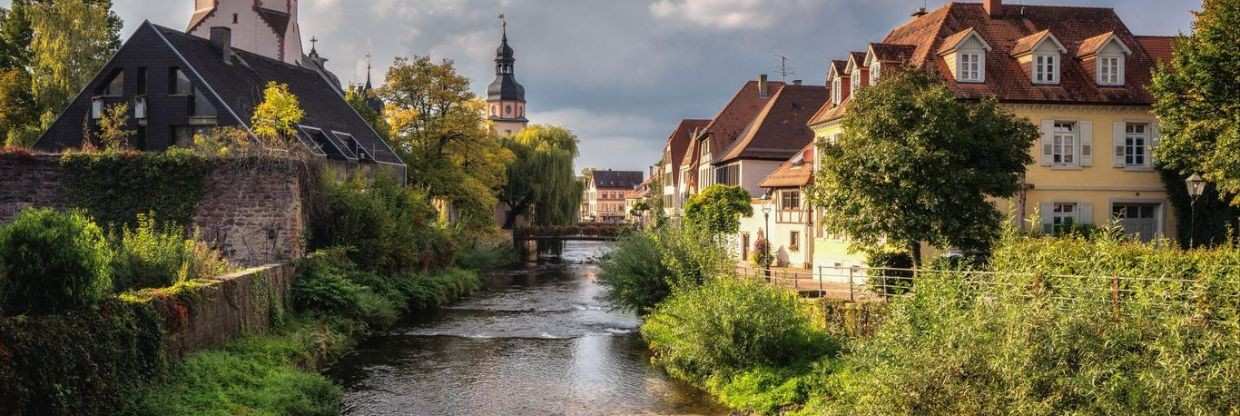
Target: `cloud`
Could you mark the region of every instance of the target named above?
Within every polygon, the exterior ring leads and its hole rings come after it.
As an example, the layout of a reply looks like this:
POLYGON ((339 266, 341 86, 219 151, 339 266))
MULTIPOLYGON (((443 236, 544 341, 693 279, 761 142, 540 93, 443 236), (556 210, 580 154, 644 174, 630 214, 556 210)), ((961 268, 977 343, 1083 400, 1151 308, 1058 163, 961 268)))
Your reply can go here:
POLYGON ((801 9, 818 2, 806 0, 783 0, 777 6, 763 0, 655 0, 649 8, 652 15, 660 19, 687 23, 701 27, 726 30, 745 29, 764 29, 770 27, 783 17, 796 13, 801 9))

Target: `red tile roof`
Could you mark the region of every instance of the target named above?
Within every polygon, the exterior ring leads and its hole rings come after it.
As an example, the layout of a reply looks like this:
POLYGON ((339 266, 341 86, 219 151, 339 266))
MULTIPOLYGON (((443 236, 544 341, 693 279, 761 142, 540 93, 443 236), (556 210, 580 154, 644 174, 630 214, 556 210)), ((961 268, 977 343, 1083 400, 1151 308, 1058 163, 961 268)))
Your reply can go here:
POLYGON ((1177 41, 1177 37, 1165 36, 1136 36, 1137 40, 1151 57, 1157 62, 1162 63, 1170 61, 1173 56, 1174 43, 1177 41))
POLYGON ((1048 30, 1042 30, 1042 31, 1026 36, 1016 40, 1014 45, 1009 53, 1013 56, 1018 56, 1030 53, 1044 41, 1049 41, 1054 42, 1056 46, 1060 46, 1058 39, 1048 30))
POLYGON ((823 86, 795 85, 786 85, 772 98, 746 129, 738 141, 720 158, 716 159, 714 163, 724 163, 739 159, 784 160, 792 156, 813 139, 814 133, 808 126, 808 121, 827 99, 827 89, 823 86))
POLYGON ((681 166, 692 141, 694 132, 707 126, 712 120, 686 119, 681 121, 677 127, 669 137, 665 146, 665 151, 670 154, 671 162, 673 166, 673 170, 672 174, 674 183, 678 183, 680 179, 679 172, 681 166))
POLYGON ((800 150, 799 157, 794 157, 785 162, 762 182, 760 186, 764 188, 797 188, 806 186, 812 182, 813 176, 813 168, 816 150, 814 144, 810 143, 800 150))
MULTIPOLYGON (((916 17, 894 29, 882 40, 882 44, 912 46, 912 51, 905 65, 943 75, 948 86, 962 99, 994 97, 1004 102, 1092 104, 1111 105, 1149 105, 1153 100, 1146 87, 1150 82, 1155 60, 1170 56, 1170 41, 1166 37, 1135 37, 1112 8, 1054 6, 1004 5, 998 16, 993 17, 978 3, 950 3, 922 16, 916 17), (987 54, 985 83, 956 83, 944 59, 936 53, 949 43, 963 40, 969 30, 974 30, 994 49, 987 54), (1080 50, 1098 47, 1097 42, 1105 43, 1107 33, 1133 51, 1125 65, 1127 85, 1123 87, 1098 87, 1085 64, 1076 58, 1080 50), (1042 40, 1053 35, 1067 50, 1061 69, 1061 82, 1056 85, 1034 85, 1027 71, 1013 55, 1028 52, 1042 40)), ((841 117, 845 111, 829 104, 810 121, 817 124, 841 117)))
POLYGON ((768 93, 765 98, 759 95, 758 81, 748 81, 702 132, 690 147, 691 151, 687 152, 682 164, 697 165, 699 141, 703 139, 710 140, 711 153, 717 157, 725 153, 741 136, 744 131, 786 84, 782 82, 768 81, 768 93))
POLYGON ((875 58, 880 62, 893 62, 902 64, 908 61, 915 50, 915 47, 911 45, 903 45, 876 43, 870 43, 870 49, 873 53, 875 58))

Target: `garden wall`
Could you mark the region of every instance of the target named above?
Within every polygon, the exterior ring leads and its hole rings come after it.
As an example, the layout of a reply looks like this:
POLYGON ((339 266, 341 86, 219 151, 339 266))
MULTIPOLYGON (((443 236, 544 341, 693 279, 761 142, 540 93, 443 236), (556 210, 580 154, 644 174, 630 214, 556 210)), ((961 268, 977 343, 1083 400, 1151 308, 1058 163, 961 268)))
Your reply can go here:
MULTIPOLYGON (((201 199, 193 211, 191 225, 201 233, 200 238, 219 250, 229 261, 241 266, 253 266, 291 261, 305 255, 305 239, 304 232, 308 214, 304 169, 295 161, 252 161, 222 161, 205 178, 201 199)), ((72 208, 78 195, 69 195, 67 182, 68 174, 58 155, 38 155, 0 154, 0 223, 11 221, 24 207, 72 208)), ((123 192, 119 192, 112 198, 127 198, 123 192)), ((114 190, 98 189, 91 192, 108 193, 114 190)))

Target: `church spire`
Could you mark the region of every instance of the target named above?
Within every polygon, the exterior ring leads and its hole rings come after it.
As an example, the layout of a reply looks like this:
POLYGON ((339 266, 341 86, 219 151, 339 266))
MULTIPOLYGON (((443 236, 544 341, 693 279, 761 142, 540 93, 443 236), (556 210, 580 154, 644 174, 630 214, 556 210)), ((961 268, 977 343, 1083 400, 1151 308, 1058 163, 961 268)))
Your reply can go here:
POLYGON ((366 56, 367 64, 367 68, 366 81, 365 88, 367 92, 373 89, 372 84, 371 76, 372 70, 372 56, 368 53, 366 56))
POLYGON ((505 136, 514 134, 524 129, 528 123, 526 116, 525 88, 515 79, 515 50, 510 46, 507 34, 507 20, 505 15, 501 14, 497 17, 501 20, 501 41, 496 53, 496 75, 495 79, 488 88, 488 102, 490 119, 494 124, 495 131, 505 136))

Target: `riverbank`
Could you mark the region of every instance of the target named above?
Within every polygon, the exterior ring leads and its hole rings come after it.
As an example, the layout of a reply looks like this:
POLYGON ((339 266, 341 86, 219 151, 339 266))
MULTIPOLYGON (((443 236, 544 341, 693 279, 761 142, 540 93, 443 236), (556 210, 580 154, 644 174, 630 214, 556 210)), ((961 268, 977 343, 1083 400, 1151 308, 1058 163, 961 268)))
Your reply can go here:
POLYGON ((193 415, 337 415, 341 406, 341 389, 320 372, 368 336, 389 329, 402 317, 434 309, 468 296, 482 287, 482 281, 477 271, 450 269, 428 274, 397 276, 383 276, 359 271, 338 253, 325 252, 313 255, 299 264, 300 274, 293 288, 292 308, 286 313, 275 313, 271 318, 276 328, 270 335, 244 337, 221 348, 192 354, 151 383, 133 392, 131 404, 120 414, 136 416, 193 415))

